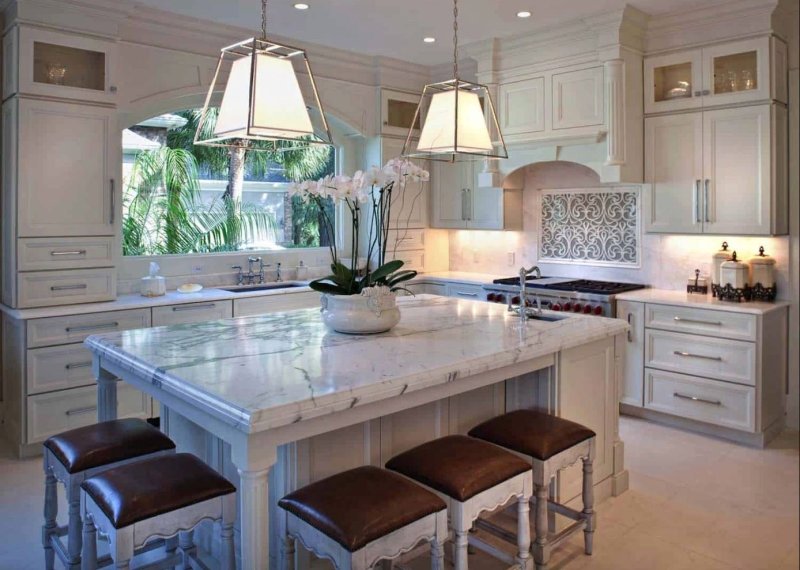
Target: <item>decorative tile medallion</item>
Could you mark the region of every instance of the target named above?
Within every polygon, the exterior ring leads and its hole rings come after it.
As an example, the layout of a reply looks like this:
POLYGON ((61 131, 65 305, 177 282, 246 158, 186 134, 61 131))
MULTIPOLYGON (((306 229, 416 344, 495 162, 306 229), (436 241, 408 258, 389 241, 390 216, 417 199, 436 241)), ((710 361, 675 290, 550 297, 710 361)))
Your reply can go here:
POLYGON ((628 267, 640 267, 639 190, 629 188, 595 188, 568 190, 542 190, 541 201, 540 248, 539 260, 546 261, 628 267))

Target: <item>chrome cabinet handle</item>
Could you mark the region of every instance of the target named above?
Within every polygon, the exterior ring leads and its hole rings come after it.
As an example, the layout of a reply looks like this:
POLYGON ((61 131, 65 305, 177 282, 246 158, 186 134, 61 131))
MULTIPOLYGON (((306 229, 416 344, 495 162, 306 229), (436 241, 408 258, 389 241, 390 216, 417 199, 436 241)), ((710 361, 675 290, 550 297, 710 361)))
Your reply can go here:
POLYGON ((703 93, 702 91, 698 90, 694 92, 694 96, 697 97, 701 96, 703 93))
POLYGON ((198 310, 209 308, 213 308, 217 305, 214 303, 207 303, 205 304, 198 304, 184 305, 172 307, 173 312, 185 311, 198 310))
POLYGON ((95 405, 93 406, 89 406, 81 408, 70 409, 65 412, 65 415, 70 416, 77 415, 81 415, 97 411, 97 406, 95 405))
MULTIPOLYGON (((632 313, 628 313, 627 317, 627 321, 629 325, 629 327, 633 327, 633 315, 632 313)), ((627 332, 627 338, 628 342, 632 342, 633 341, 631 332, 633 328, 629 328, 627 332)))
POLYGON ((461 211, 462 221, 466 221, 466 189, 462 188, 461 191, 461 211))
POLYGON ((711 400, 694 396, 682 394, 678 392, 674 392, 673 397, 703 403, 716 406, 721 406, 722 402, 718 400, 711 400))
POLYGON ((676 322, 683 322, 688 323, 709 325, 718 326, 722 326, 724 323, 717 321, 708 321, 691 319, 683 318, 675 315, 674 320, 676 322))
POLYGON ((704 184, 704 204, 705 222, 711 222, 709 211, 710 193, 710 179, 705 179, 704 184))
POLYGON ((467 199, 466 201, 467 215, 466 220, 471 222, 472 218, 472 210, 471 189, 467 187, 466 192, 467 199))
POLYGON ((109 224, 113 225, 115 221, 115 180, 112 178, 109 185, 110 187, 110 209, 109 224))
POLYGON ((721 357, 717 357, 697 354, 680 351, 673 351, 673 354, 678 356, 694 358, 709 360, 716 361, 721 361, 724 359, 721 357))
POLYGON ((52 256, 57 256, 78 255, 84 255, 86 254, 86 250, 75 250, 73 251, 51 251, 50 254, 52 256))
POLYGON ((710 90, 706 90, 708 89, 702 91, 702 95, 704 95, 705 96, 710 95, 710 90))
POLYGON ((74 285, 70 285, 52 286, 50 287, 51 291, 75 290, 84 289, 88 288, 86 284, 76 284, 74 285))
POLYGON ((702 180, 698 179, 695 182, 695 223, 702 223, 701 214, 701 193, 700 189, 701 181, 702 180))
POLYGON ((91 360, 86 362, 72 363, 65 365, 65 369, 70 370, 79 368, 83 368, 90 367, 92 364, 91 360))
POLYGON ((476 293, 461 291, 456 291, 456 293, 457 295, 474 297, 478 297, 478 295, 480 294, 476 293))
POLYGON ((66 327, 65 330, 68 333, 76 332, 89 331, 99 329, 111 328, 115 328, 119 326, 119 322, 111 322, 109 323, 103 323, 99 324, 87 325, 72 327, 66 327))

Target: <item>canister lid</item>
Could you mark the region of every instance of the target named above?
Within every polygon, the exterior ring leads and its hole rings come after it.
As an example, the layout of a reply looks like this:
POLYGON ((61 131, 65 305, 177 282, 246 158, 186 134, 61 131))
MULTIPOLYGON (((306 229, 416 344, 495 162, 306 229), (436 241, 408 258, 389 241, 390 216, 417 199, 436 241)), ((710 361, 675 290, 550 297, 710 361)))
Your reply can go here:
POLYGON ((763 246, 760 246, 758 255, 753 257, 749 260, 751 265, 775 265, 776 262, 774 258, 764 253, 765 251, 763 246))
POLYGON ((727 241, 722 243, 722 248, 713 255, 713 259, 729 260, 731 257, 731 253, 728 249, 729 245, 727 241))
POLYGON ((721 264, 721 268, 730 269, 740 269, 747 268, 747 264, 738 260, 737 257, 737 252, 733 251, 730 259, 726 261, 721 264))

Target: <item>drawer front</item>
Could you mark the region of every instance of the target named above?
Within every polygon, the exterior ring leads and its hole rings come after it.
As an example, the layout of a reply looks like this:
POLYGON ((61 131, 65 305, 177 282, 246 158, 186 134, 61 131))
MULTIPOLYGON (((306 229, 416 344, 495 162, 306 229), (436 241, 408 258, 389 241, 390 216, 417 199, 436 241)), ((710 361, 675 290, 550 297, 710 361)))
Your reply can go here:
POLYGON ((679 332, 686 332, 723 338, 756 341, 757 337, 757 315, 672 306, 648 304, 646 310, 647 316, 646 327, 679 332))
POLYGON ((403 270, 407 270, 424 271, 424 260, 425 254, 424 250, 414 250, 402 251, 398 250, 394 256, 392 250, 387 250, 387 262, 390 258, 393 259, 400 260, 404 262, 403 270))
POLYGON ((20 273, 18 277, 18 286, 19 308, 26 308, 105 301, 116 299, 116 270, 110 269, 93 269, 20 273))
MULTIPOLYGON (((97 390, 95 386, 84 387, 27 397, 27 443, 40 442, 55 434, 68 430, 97 423, 97 390)), ((119 418, 147 418, 150 414, 150 398, 131 386, 120 382, 117 391, 119 418)))
POLYGON ((20 238, 17 242, 19 271, 31 271, 107 267, 113 266, 113 237, 94 237, 90 238, 20 238))
POLYGON ((646 330, 645 366, 665 370, 755 386, 756 370, 756 345, 753 343, 653 330, 646 330))
POLYGON ((157 307, 152 308, 152 320, 153 326, 162 326, 178 324, 202 322, 230 318, 233 316, 232 300, 219 301, 200 303, 194 303, 157 307))
POLYGON ((28 395, 32 394, 90 385, 94 384, 95 380, 92 371, 92 353, 81 344, 31 349, 27 350, 27 357, 26 362, 28 395))
POLYGON ((460 284, 447 284, 447 292, 448 296, 472 300, 485 300, 486 296, 485 292, 482 287, 478 285, 460 284))
POLYGON ((645 369, 645 407, 653 410, 722 426, 751 432, 755 431, 755 388, 650 369, 645 369))
POLYGON ((70 316, 27 320, 27 346, 31 348, 82 342, 87 337, 91 335, 124 330, 146 328, 150 326, 150 309, 133 309, 120 311, 95 313, 70 316))
POLYGON ((249 316, 277 312, 308 308, 319 308, 321 294, 315 291, 306 292, 258 297, 253 297, 242 299, 235 299, 233 306, 233 313, 235 317, 249 316))
POLYGON ((425 242, 424 239, 424 229, 408 229, 406 230, 389 230, 387 242, 387 251, 400 251, 424 249, 425 242))

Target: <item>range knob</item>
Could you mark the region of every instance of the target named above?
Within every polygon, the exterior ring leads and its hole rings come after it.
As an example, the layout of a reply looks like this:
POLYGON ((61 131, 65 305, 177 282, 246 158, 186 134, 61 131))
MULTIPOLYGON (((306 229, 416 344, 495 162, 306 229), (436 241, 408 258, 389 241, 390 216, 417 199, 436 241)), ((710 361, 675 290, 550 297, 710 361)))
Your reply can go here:
POLYGON ((516 304, 514 305, 520 304, 520 297, 518 296, 514 296, 512 299, 512 304, 516 304))
POLYGON ((578 313, 582 312, 583 308, 583 306, 579 303, 573 303, 572 305, 572 309, 574 313, 578 313))
POLYGON ((562 309, 561 305, 557 303, 553 303, 552 305, 551 303, 550 309, 554 311, 561 311, 562 309))
POLYGON ((486 297, 486 300, 490 302, 494 302, 496 299, 496 295, 493 293, 488 293, 486 297))
POLYGON ((583 307, 583 313, 586 314, 592 314, 593 310, 593 308, 588 304, 583 307))
POLYGON ((495 298, 495 301, 498 303, 506 303, 506 296, 503 294, 497 294, 495 298))
POLYGON ((572 306, 570 302, 564 302, 562 305, 562 310, 567 312, 572 310, 572 306))
POLYGON ((603 315, 603 307, 599 305, 597 306, 595 306, 593 310, 594 314, 599 316, 603 315))

